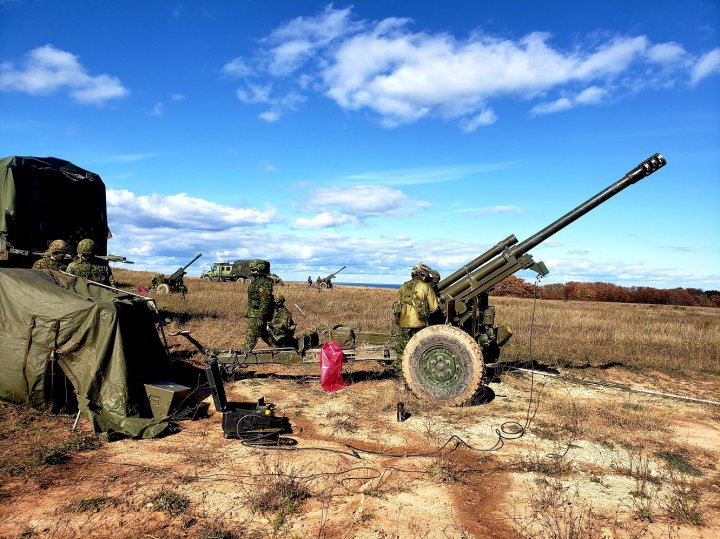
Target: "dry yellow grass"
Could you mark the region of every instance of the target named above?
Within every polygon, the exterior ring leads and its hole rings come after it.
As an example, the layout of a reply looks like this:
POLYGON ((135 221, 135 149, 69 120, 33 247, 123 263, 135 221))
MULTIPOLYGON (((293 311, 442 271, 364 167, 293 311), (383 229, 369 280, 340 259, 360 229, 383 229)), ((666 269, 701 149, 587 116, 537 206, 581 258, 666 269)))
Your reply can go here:
MULTIPOLYGON (((503 297, 492 299, 497 308, 497 321, 509 324, 516 333, 503 351, 502 359, 506 361, 525 360, 532 354, 532 358, 552 365, 601 367, 616 363, 631 369, 654 370, 673 375, 691 373, 720 374, 720 310, 708 308, 524 299, 503 297)), ((186 281, 190 291, 184 299, 181 295, 155 296, 159 307, 173 319, 171 329, 190 329, 198 340, 214 348, 243 348, 245 332, 246 285, 231 282, 215 283, 189 277, 186 281)), ((298 325, 298 333, 310 332, 311 324, 346 325, 365 331, 391 332, 393 328, 392 305, 397 292, 393 289, 341 286, 319 291, 302 283, 291 282, 276 288, 276 293, 283 293, 298 325), (307 320, 294 308, 297 303, 307 315, 307 320)), ((150 273, 115 269, 116 278, 130 289, 146 285, 152 277, 150 273)))

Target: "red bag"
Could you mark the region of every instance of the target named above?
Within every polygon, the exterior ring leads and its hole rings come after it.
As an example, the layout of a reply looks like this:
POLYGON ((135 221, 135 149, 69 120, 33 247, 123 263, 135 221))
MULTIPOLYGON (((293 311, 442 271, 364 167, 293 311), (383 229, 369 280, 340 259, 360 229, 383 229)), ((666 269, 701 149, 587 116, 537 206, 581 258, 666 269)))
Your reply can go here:
POLYGON ((344 354, 339 345, 335 341, 324 343, 320 353, 321 375, 321 388, 327 392, 333 392, 344 388, 345 384, 341 373, 344 354))

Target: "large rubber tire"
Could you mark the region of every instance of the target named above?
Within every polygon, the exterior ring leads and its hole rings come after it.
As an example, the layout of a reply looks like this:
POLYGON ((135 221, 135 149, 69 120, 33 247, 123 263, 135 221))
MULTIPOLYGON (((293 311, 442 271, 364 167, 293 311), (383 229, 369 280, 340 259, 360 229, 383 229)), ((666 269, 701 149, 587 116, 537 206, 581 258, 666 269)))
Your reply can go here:
POLYGON ((404 350, 402 364, 404 378, 413 393, 423 400, 436 401, 453 406, 460 406, 469 402, 482 386, 485 372, 485 366, 480 346, 466 333, 460 329, 449 325, 435 325, 422 329, 411 338, 404 350))
POLYGON ((157 293, 165 295, 170 293, 170 287, 168 284, 164 283, 157 286, 157 293))
POLYGON ((328 284, 325 282, 321 282, 317 285, 318 287, 319 288, 324 289, 328 288, 328 284))

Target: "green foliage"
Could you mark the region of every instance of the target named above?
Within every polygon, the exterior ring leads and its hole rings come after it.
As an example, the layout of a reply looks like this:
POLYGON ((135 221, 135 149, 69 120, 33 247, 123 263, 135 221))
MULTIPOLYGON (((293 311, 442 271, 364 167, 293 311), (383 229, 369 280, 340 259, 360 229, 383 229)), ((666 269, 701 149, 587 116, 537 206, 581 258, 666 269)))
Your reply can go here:
POLYGON ((97 497, 85 498, 76 501, 70 506, 71 510, 79 512, 93 512, 95 513, 100 512, 103 507, 109 506, 113 506, 116 504, 116 500, 112 497, 100 496, 95 496, 97 497))
POLYGON ((152 506, 156 510, 163 511, 174 517, 184 512, 190 506, 190 500, 185 496, 171 490, 166 490, 164 489, 147 501, 147 504, 152 506))
POLYGON ((677 451, 664 451, 656 452, 655 455, 663 459, 674 469, 691 476, 698 477, 702 476, 702 471, 691 464, 687 459, 687 452, 683 450, 677 451))

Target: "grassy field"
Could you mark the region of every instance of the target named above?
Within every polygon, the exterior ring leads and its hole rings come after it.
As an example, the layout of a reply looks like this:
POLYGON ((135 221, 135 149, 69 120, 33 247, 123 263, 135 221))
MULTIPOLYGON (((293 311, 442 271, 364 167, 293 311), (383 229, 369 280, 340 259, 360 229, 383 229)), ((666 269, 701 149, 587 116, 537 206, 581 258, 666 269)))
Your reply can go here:
MULTIPOLYGON (((534 359, 554 365, 569 366, 599 366, 618 363, 630 368, 656 370, 669 374, 697 373, 720 375, 720 309, 687 307, 549 300, 532 300, 503 297, 493 299, 497 309, 497 320, 510 325, 516 334, 504 349, 502 359, 506 361, 526 361, 531 351, 534 359)), ((297 333, 310 332, 312 323, 330 325, 342 324, 365 331, 391 332, 393 328, 392 305, 396 298, 395 289, 338 286, 327 290, 310 289, 305 283, 291 283, 276 287, 276 293, 282 293, 298 325, 297 333), (307 319, 296 310, 295 303, 306 313, 307 319)), ((184 298, 178 294, 158 297, 159 307, 167 312, 173 321, 171 329, 191 328, 195 337, 213 348, 243 348, 245 334, 246 286, 231 282, 215 283, 197 279, 187 279, 191 292, 184 298)), ((115 270, 117 280, 130 288, 145 287, 152 277, 149 273, 115 270)))
MULTIPOLYGON (((494 397, 485 404, 454 409, 416 400, 393 378, 365 367, 346 367, 347 390, 327 395, 317 387, 317 368, 270 366, 247 372, 225 387, 235 401, 263 395, 280 404, 296 429, 300 451, 262 453, 221 437, 218 413, 196 421, 180 421, 181 432, 160 440, 101 442, 82 420, 79 431, 69 431, 74 418, 0 404, 0 537, 177 537, 224 538, 307 537, 372 539, 501 537, 574 539, 604 537, 712 538, 720 535, 720 408, 509 372, 488 383, 494 397), (401 424, 395 421, 395 403, 403 400, 412 417, 401 424), (348 445, 369 451, 357 458, 348 453, 348 445)), ((510 324, 516 334, 503 351, 502 361, 509 365, 534 363, 536 367, 564 374, 720 401, 720 313, 718 309, 497 298, 497 321, 510 324)), ((155 296, 160 310, 169 320, 165 333, 187 328, 205 346, 242 349, 245 337, 246 285, 187 279, 188 295, 155 296)), ((368 331, 391 332, 395 290, 345 286, 319 291, 301 283, 288 283, 275 289, 285 295, 302 334, 314 324, 341 324, 368 331), (293 308, 296 302, 307 315, 309 322, 293 308)), ((115 269, 116 280, 130 291, 147 285, 153 274, 115 269)), ((184 339, 169 336, 170 351, 178 357, 191 357, 194 351, 184 339)))

